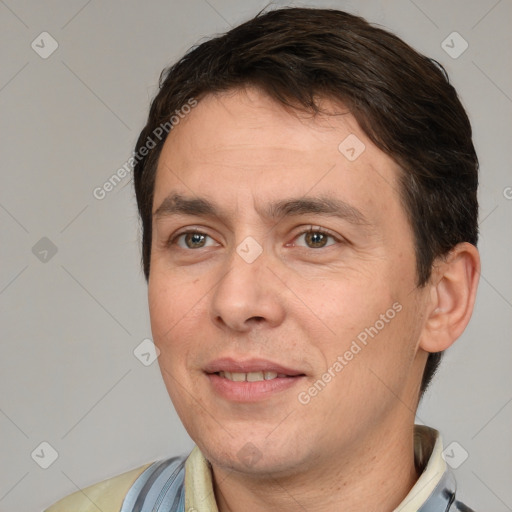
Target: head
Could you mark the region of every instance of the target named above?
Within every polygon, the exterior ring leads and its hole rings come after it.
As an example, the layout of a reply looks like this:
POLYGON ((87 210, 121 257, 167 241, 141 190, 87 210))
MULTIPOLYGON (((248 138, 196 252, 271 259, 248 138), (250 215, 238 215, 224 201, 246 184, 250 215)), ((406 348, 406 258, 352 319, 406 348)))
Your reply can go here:
MULTIPOLYGON (((136 146, 134 180, 143 233, 143 268, 148 283, 153 336, 162 353, 159 360, 170 395, 194 440, 204 428, 222 430, 227 438, 247 435, 247 422, 257 410, 262 427, 254 426, 252 438, 265 445, 262 432, 276 419, 267 403, 231 406, 210 393, 207 373, 216 358, 237 354, 279 361, 301 372, 303 399, 289 408, 308 407, 310 417, 331 417, 351 413, 353 432, 362 421, 369 425, 393 414, 390 393, 418 402, 435 372, 443 351, 461 334, 471 314, 476 286, 477 262, 477 162, 469 120, 442 67, 385 30, 371 26, 361 18, 336 10, 291 8, 264 13, 224 34, 198 46, 162 74, 160 87, 136 146), (338 218, 325 212, 334 202, 344 213, 338 218), (327 372, 325 389, 309 390, 327 372), (230 419, 221 429, 212 411, 230 419), (338 354, 351 358, 335 368, 338 354), (309 205, 288 199, 316 199, 309 205), (243 251, 255 254, 251 262, 243 258, 243 251), (192 407, 200 421, 186 417, 192 407), (308 222, 310 234, 296 228, 308 222), (369 401, 360 412, 361 397, 369 401), (313 231, 319 225, 326 233, 313 231)), ((218 442, 220 453, 236 447, 218 442)), ((296 443, 291 425, 289 452, 296 443)), ((281 407, 278 395, 268 403, 281 407)))

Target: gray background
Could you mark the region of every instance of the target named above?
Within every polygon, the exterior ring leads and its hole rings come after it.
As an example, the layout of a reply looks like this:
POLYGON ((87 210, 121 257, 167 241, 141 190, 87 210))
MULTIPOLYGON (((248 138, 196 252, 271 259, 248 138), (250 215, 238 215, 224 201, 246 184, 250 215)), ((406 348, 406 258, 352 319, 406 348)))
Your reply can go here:
MULTIPOLYGON (((132 353, 144 338, 151 338, 145 285, 139 265, 139 229, 130 175, 101 201, 92 194, 127 161, 143 123, 162 68, 181 56, 191 45, 254 15, 266 1, 207 0, 145 2, 133 0, 104 2, 83 0, 38 2, 0 0, 0 82, 1 156, 0 221, 2 230, 0 284, 2 338, 0 364, 0 510, 18 512, 40 510, 68 493, 160 457, 189 452, 192 444, 174 412, 155 363, 146 367, 132 353), (40 52, 50 50, 50 40, 37 37, 45 30, 59 43, 56 51, 44 60, 30 45, 34 40, 40 52), (50 461, 51 451, 40 442, 50 443, 59 456, 46 470, 39 466, 50 461)), ((373 1, 340 1, 285 4, 333 7, 359 14, 394 31, 414 47, 445 65, 470 114, 481 164, 481 252, 483 263, 478 300, 469 328, 446 356, 440 373, 420 407, 417 420, 440 429, 446 446, 452 444, 454 458, 462 464, 455 470, 462 498, 479 511, 494 512, 512 510, 512 381, 511 376, 512 274, 510 270, 512 202, 511 147, 512 76, 510 63, 512 4, 510 0, 450 1, 397 0, 385 2, 373 1), (455 30, 470 44, 463 54, 453 59, 441 44, 455 30)), ((448 40, 454 51, 462 49, 462 40, 448 40)))

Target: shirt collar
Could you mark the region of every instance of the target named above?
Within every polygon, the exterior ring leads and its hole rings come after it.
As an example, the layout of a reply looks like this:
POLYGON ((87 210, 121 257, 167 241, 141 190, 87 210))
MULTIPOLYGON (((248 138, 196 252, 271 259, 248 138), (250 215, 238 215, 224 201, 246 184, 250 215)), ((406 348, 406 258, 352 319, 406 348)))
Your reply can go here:
MULTIPOLYGON (((437 500, 446 495, 445 488, 455 486, 454 480, 447 468, 446 463, 442 456, 443 449, 441 436, 437 430, 423 425, 414 425, 414 440, 415 464, 421 470, 421 475, 402 502, 393 512, 415 512, 419 511, 426 512, 439 509, 432 506, 437 500)), ((194 510, 198 512, 218 512, 212 481, 211 466, 196 445, 187 459, 185 469, 185 510, 194 510)))
POLYGON ((421 473, 419 478, 401 503, 393 512, 415 512, 420 510, 420 507, 424 506, 429 499, 440 482, 447 469, 446 463, 442 456, 443 449, 441 436, 437 430, 423 425, 414 425, 414 443, 415 461, 416 467, 420 469, 421 473))

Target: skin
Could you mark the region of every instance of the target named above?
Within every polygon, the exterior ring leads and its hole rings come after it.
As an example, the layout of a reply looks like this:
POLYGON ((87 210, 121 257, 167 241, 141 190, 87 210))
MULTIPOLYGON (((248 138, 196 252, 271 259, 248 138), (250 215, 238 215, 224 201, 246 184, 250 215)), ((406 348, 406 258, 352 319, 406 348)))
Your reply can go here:
POLYGON ((169 135, 161 153, 156 178, 153 209, 154 213, 169 194, 206 198, 223 210, 220 218, 201 215, 155 215, 148 294, 153 338, 161 353, 159 363, 168 392, 187 431, 211 463, 217 503, 220 511, 240 510, 325 511, 343 510, 392 511, 404 498, 417 479, 413 455, 413 427, 422 373, 429 351, 445 350, 461 334, 471 315, 479 270, 478 252, 471 244, 459 244, 448 257, 436 262, 429 285, 418 289, 412 230, 399 198, 398 165, 370 142, 349 112, 325 98, 321 106, 344 116, 314 116, 287 111, 257 89, 249 88, 205 97, 169 135), (218 357, 267 359, 305 374, 292 387, 251 403, 235 402, 217 394, 203 368, 218 357), (310 198, 324 195, 346 202, 364 216, 365 224, 317 213, 269 218, 263 214, 269 202, 290 198, 310 198), (299 393, 306 392, 351 347, 352 341, 398 302, 402 309, 305 405, 298 400, 299 393), (337 148, 349 134, 355 134, 366 148, 354 161, 349 161, 337 148), (252 263, 246 262, 236 249, 250 235, 263 250, 252 263), (327 230, 331 236, 315 238, 326 243, 317 247, 305 233, 312 227, 327 230), (249 442, 258 455, 251 464, 238 454, 249 442), (189 230, 203 233, 202 246, 179 234, 189 230))

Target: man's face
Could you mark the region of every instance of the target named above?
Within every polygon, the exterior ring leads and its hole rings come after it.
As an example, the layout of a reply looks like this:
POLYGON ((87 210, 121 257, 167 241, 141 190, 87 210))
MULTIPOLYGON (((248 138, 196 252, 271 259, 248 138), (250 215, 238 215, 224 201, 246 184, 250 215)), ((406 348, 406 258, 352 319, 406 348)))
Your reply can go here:
MULTIPOLYGON (((149 301, 153 337, 161 352, 159 362, 169 394, 186 429, 208 459, 219 466, 253 473, 288 472, 359 452, 411 421, 426 354, 417 349, 423 325, 427 291, 416 288, 416 269, 413 235, 399 197, 398 166, 366 137, 351 114, 317 118, 292 115, 255 88, 217 96, 207 95, 168 136, 159 160, 154 195, 149 301)), ((324 100, 322 104, 340 112, 342 108, 324 100)))

